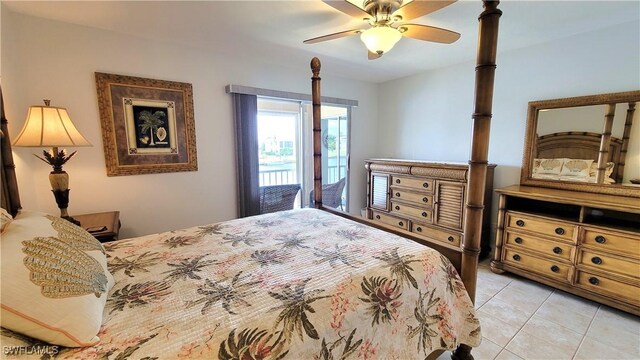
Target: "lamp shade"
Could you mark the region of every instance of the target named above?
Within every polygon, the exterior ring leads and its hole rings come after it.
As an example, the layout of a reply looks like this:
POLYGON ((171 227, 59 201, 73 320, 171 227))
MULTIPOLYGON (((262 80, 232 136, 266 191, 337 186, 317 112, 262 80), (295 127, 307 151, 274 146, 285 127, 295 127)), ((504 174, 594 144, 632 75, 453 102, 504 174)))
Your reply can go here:
POLYGON ((14 141, 12 145, 22 147, 63 147, 92 146, 80 133, 72 122, 66 109, 64 108, 48 106, 30 106, 25 123, 21 131, 14 141))
POLYGON ((361 39, 371 53, 372 52, 381 55, 391 50, 396 43, 401 39, 402 35, 398 30, 388 26, 377 26, 362 32, 361 39))

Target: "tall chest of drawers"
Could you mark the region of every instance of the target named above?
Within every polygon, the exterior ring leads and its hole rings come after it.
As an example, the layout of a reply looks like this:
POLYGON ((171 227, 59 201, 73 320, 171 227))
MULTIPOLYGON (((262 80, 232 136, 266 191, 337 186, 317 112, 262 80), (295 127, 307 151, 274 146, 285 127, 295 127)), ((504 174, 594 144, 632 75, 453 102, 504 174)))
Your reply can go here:
POLYGON ((513 185, 496 191, 500 196, 495 252, 491 267, 494 272, 511 272, 546 284, 635 314, 640 315, 640 199, 608 195, 598 195, 578 192, 513 185))
MULTIPOLYGON (((459 251, 462 243, 468 164, 462 164, 386 159, 369 159, 364 162, 368 173, 367 210, 367 218, 421 237, 428 243, 432 242, 459 251)), ((486 211, 483 220, 483 230, 481 242, 481 256, 486 255, 490 252, 490 220, 489 211, 486 211)), ((494 165, 488 165, 485 192, 485 209, 491 209, 494 165)))

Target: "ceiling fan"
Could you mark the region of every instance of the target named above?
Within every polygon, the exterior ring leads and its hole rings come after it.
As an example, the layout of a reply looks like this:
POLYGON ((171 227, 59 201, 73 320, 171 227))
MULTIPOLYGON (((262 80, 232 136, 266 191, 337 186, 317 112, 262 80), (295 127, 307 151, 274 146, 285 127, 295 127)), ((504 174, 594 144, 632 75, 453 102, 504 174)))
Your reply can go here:
POLYGON ((459 40, 460 34, 456 32, 426 25, 412 24, 400 24, 402 22, 426 15, 452 4, 457 0, 444 1, 420 0, 322 0, 327 4, 344 13, 357 18, 361 18, 371 26, 367 29, 356 29, 339 32, 305 40, 304 44, 312 44, 358 34, 367 47, 369 60, 377 59, 387 52, 404 36, 420 40, 449 44, 459 40))

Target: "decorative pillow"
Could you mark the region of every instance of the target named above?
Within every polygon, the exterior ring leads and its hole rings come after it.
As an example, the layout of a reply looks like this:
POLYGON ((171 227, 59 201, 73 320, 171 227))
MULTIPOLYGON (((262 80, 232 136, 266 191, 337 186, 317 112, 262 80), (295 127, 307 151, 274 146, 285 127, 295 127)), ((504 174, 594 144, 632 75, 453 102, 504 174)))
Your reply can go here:
POLYGON ((589 173, 591 165, 594 160, 580 159, 565 159, 560 175, 564 177, 565 176, 573 176, 583 178, 589 177, 589 173))
POLYGON ((532 175, 535 175, 539 173, 539 170, 541 166, 541 159, 535 158, 534 159, 532 170, 532 175))
POLYGON ((9 225, 13 220, 13 218, 4 208, 0 208, 0 234, 4 232, 9 225))
MULTIPOLYGON (((605 178, 610 178, 613 172, 615 164, 614 162, 607 162, 606 165, 605 174, 605 178)), ((591 165, 590 167, 589 174, 590 177, 595 177, 597 174, 597 162, 594 161, 591 165)))
POLYGON ((51 343, 71 347, 80 347, 93 345, 99 341, 97 334, 101 326, 103 312, 109 291, 114 283, 112 275, 108 272, 106 258, 103 246, 85 230, 61 218, 43 214, 23 211, 16 218, 2 236, 0 254, 1 258, 0 269, 2 276, 0 297, 1 321, 2 327, 51 343))
POLYGON ((560 175, 563 165, 564 159, 540 159, 540 164, 538 170, 534 173, 539 174, 545 174, 560 175))

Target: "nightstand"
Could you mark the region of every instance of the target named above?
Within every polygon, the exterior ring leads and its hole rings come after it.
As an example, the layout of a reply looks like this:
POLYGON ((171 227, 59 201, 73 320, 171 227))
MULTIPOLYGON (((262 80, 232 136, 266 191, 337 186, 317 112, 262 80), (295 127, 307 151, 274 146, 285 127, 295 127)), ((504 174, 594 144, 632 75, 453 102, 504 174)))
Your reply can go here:
POLYGON ((90 232, 95 238, 101 242, 107 242, 117 240, 121 224, 119 218, 119 211, 112 211, 108 212, 78 215, 72 216, 81 223, 81 227, 90 232))

